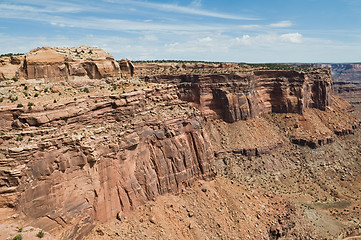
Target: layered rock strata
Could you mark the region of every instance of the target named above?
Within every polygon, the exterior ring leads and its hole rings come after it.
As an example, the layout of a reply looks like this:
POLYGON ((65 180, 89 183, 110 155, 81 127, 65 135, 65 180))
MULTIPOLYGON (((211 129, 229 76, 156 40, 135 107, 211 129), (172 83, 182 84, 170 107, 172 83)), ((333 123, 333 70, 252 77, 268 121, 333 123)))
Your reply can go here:
POLYGON ((47 82, 56 82, 81 79, 98 79, 107 78, 126 77, 134 74, 134 67, 129 60, 124 60, 121 62, 121 66, 115 61, 113 57, 101 49, 90 47, 58 48, 47 47, 35 49, 24 55, 0 58, 0 80, 16 78, 32 79, 43 80, 47 82))
POLYGON ((71 91, 63 103, 45 104, 37 103, 26 108, 10 103, 0 107, 0 177, 0 206, 14 208, 20 213, 20 219, 54 233, 58 230, 63 234, 57 238, 70 239, 82 239, 96 223, 116 218, 123 219, 123 214, 162 194, 179 192, 197 179, 210 179, 215 176, 214 155, 230 154, 251 156, 264 154, 286 145, 290 142, 315 147, 331 142, 338 135, 351 132, 356 125, 355 120, 347 112, 353 110, 346 102, 332 96, 332 87, 329 69, 319 69, 312 72, 280 71, 259 71, 233 74, 158 76, 154 80, 175 84, 161 85, 140 89, 135 82, 129 82, 134 89, 128 93, 100 96, 83 95, 80 99, 74 98, 75 91, 71 91))
POLYGON ((173 86, 93 99, 86 99, 55 106, 47 109, 18 111, 3 109, 0 114, 8 116, 3 121, 3 126, 17 126, 17 130, 1 136, 1 144, 16 136, 21 136, 22 142, 18 147, 2 147, 0 152, 1 160, 0 166, 1 170, 1 206, 14 207, 26 217, 27 221, 46 230, 64 229, 63 238, 80 238, 86 235, 96 221, 106 221, 133 209, 148 200, 155 199, 158 195, 166 193, 177 193, 184 187, 198 179, 209 179, 216 175, 213 166, 213 152, 202 122, 194 108, 190 114, 188 105, 179 100, 173 86))
POLYGON ((312 72, 282 71, 259 71, 242 73, 211 75, 190 75, 158 76, 154 77, 153 81, 177 83, 179 90, 179 95, 181 99, 196 104, 207 117, 214 118, 221 118, 227 122, 234 122, 251 118, 262 114, 271 112, 280 113, 301 113, 307 108, 314 108, 325 110, 327 106, 331 105, 332 83, 332 78, 329 69, 319 69, 312 72))

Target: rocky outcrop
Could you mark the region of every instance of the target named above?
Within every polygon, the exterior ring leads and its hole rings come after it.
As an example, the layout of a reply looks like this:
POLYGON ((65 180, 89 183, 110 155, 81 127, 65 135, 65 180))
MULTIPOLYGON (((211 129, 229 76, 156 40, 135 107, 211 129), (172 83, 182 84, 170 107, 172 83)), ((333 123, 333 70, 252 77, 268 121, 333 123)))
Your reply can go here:
POLYGON ((0 61, 0 80, 15 78, 36 79, 44 80, 47 82, 55 82, 71 80, 86 79, 96 79, 122 77, 130 76, 134 74, 134 67, 129 60, 125 60, 121 67, 119 65, 114 59, 113 57, 101 49, 90 47, 60 48, 45 47, 35 49, 24 55, 1 58, 0 61))
POLYGON ((277 113, 301 113, 307 108, 314 108, 325 110, 327 106, 331 105, 332 85, 330 71, 327 69, 320 69, 313 72, 281 71, 259 71, 242 73, 211 75, 191 75, 159 76, 155 77, 153 81, 170 82, 177 84, 179 89, 179 95, 181 99, 195 104, 203 112, 205 116, 212 118, 221 118, 228 122, 234 122, 254 117, 264 113, 274 112, 277 113))
MULTIPOLYGON (((50 231, 62 228, 64 239, 76 239, 85 236, 97 221, 104 222, 133 209, 148 200, 155 199, 158 195, 166 193, 176 193, 197 179, 209 179, 216 175, 213 165, 213 152, 201 119, 197 115, 185 113, 185 109, 189 110, 186 104, 179 100, 174 86, 153 89, 94 99, 81 100, 38 111, 18 111, 15 115, 6 110, 8 117, 3 123, 7 126, 14 121, 19 123, 17 134, 21 136, 23 143, 16 147, 3 147, 0 152, 1 160, 0 165, 1 171, 0 198, 2 207, 7 206, 13 207, 26 216, 26 221, 50 231)), ((1 136, 2 142, 13 137, 7 134, 1 136)))

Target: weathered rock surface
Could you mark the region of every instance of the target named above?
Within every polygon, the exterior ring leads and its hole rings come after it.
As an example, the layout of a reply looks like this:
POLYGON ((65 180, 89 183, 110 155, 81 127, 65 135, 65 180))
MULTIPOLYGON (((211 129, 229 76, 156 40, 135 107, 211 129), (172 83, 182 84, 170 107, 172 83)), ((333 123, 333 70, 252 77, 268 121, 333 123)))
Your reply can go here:
MULTIPOLYGON (((152 89, 98 99, 96 104, 93 99, 61 105, 38 112, 12 114, 5 110, 9 117, 3 121, 7 127, 13 121, 19 121, 23 124, 18 131, 29 141, 16 148, 1 148, 1 206, 13 206, 26 216, 27 221, 46 230, 65 229, 64 238, 75 238, 85 236, 91 229, 96 220, 103 222, 114 218, 121 212, 127 212, 149 200, 155 199, 159 195, 166 193, 177 193, 183 188, 198 179, 209 179, 216 175, 213 165, 213 152, 201 119, 197 116, 187 115, 182 110, 182 102, 178 100, 175 87, 152 89), (36 139, 36 144, 28 140, 30 134, 36 139)), ((4 135, 3 140, 10 136, 4 135)))
POLYGON ((221 118, 227 122, 234 122, 258 116, 264 113, 301 113, 307 108, 314 108, 325 110, 327 106, 331 105, 332 85, 332 78, 329 69, 319 69, 313 72, 281 71, 259 71, 243 73, 211 75, 188 75, 158 76, 153 79, 155 81, 176 83, 179 88, 179 95, 181 99, 196 104, 207 117, 214 118, 221 118))
MULTIPOLYGON (((328 69, 319 69, 312 72, 282 71, 260 71, 232 74, 159 76, 156 80, 177 84, 173 85, 152 84, 152 88, 141 88, 134 82, 127 82, 120 86, 123 92, 131 87, 132 92, 92 96, 89 88, 86 94, 78 96, 74 89, 54 88, 43 93, 44 99, 49 94, 68 94, 65 99, 45 104, 36 103, 36 107, 18 107, 9 99, 9 104, 0 108, 0 126, 3 132, 0 137, 0 206, 14 208, 20 214, 19 218, 34 226, 55 234, 62 233, 56 238, 79 239, 87 235, 96 223, 123 218, 123 214, 165 193, 178 193, 186 186, 199 179, 211 179, 215 176, 214 157, 232 154, 236 156, 245 155, 249 157, 267 154, 292 142, 302 145, 319 146, 332 141, 338 135, 352 133, 356 120, 346 114, 352 109, 348 104, 332 96, 331 78, 328 69)), ((72 75, 89 74, 93 77, 104 77, 111 70, 105 66, 102 71, 85 65, 84 71, 75 66, 72 75)), ((30 71, 33 76, 52 76, 56 68, 43 68, 45 72, 30 71)), ((59 66, 64 59, 55 52, 46 62, 59 66)), ((124 59, 120 67, 132 72, 132 68, 124 59)), ((41 64, 41 52, 29 60, 41 64)), ((41 88, 36 86, 35 92, 40 92, 41 88)), ((116 84, 108 88, 118 88, 116 84)), ((91 91, 101 90, 102 86, 91 91)), ((30 87, 21 85, 22 89, 30 87)))
POLYGON ((131 76, 134 72, 134 67, 129 60, 124 60, 121 66, 115 61, 113 57, 100 48, 84 47, 64 48, 43 47, 35 49, 24 55, 8 57, 0 59, 0 80, 15 78, 36 79, 41 79, 50 82, 56 82, 69 80, 90 79, 98 79, 131 76))

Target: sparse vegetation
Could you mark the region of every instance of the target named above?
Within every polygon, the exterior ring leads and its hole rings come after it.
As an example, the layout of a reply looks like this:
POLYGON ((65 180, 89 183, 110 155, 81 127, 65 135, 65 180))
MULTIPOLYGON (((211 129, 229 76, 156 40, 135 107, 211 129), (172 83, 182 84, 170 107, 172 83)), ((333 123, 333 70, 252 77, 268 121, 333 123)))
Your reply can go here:
POLYGON ((23 104, 19 103, 18 105, 17 103, 17 108, 22 108, 23 106, 23 104))
POLYGON ((22 240, 23 238, 22 233, 21 235, 20 233, 16 235, 12 240, 22 240))
POLYGON ((24 53, 8 53, 4 54, 0 54, 0 58, 7 57, 17 56, 20 55, 24 55, 24 53))
POLYGON ((18 100, 18 97, 17 96, 15 97, 10 96, 9 98, 11 102, 14 102, 18 100))
POLYGON ((16 141, 23 141, 23 137, 20 135, 18 135, 16 139, 16 141))
POLYGON ((43 238, 44 237, 44 233, 42 229, 41 231, 38 232, 36 236, 39 238, 43 238))

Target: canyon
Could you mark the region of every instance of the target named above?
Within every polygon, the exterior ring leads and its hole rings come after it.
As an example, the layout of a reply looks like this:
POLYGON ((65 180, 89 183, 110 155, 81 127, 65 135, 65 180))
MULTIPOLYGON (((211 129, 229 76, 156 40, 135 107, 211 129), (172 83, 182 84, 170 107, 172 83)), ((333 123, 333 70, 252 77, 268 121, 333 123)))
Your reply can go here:
POLYGON ((44 230, 49 239, 142 239, 146 238, 165 239, 238 239, 311 239, 345 237, 360 234, 360 179, 359 144, 360 138, 358 109, 334 94, 330 69, 319 67, 283 69, 267 69, 259 66, 231 63, 133 63, 128 60, 116 61, 102 50, 88 47, 65 49, 47 47, 31 51, 27 54, 0 59, 0 117, 0 204, 2 215, 0 222, 9 229, 1 233, 4 238, 13 236, 18 228, 29 226, 44 230))

